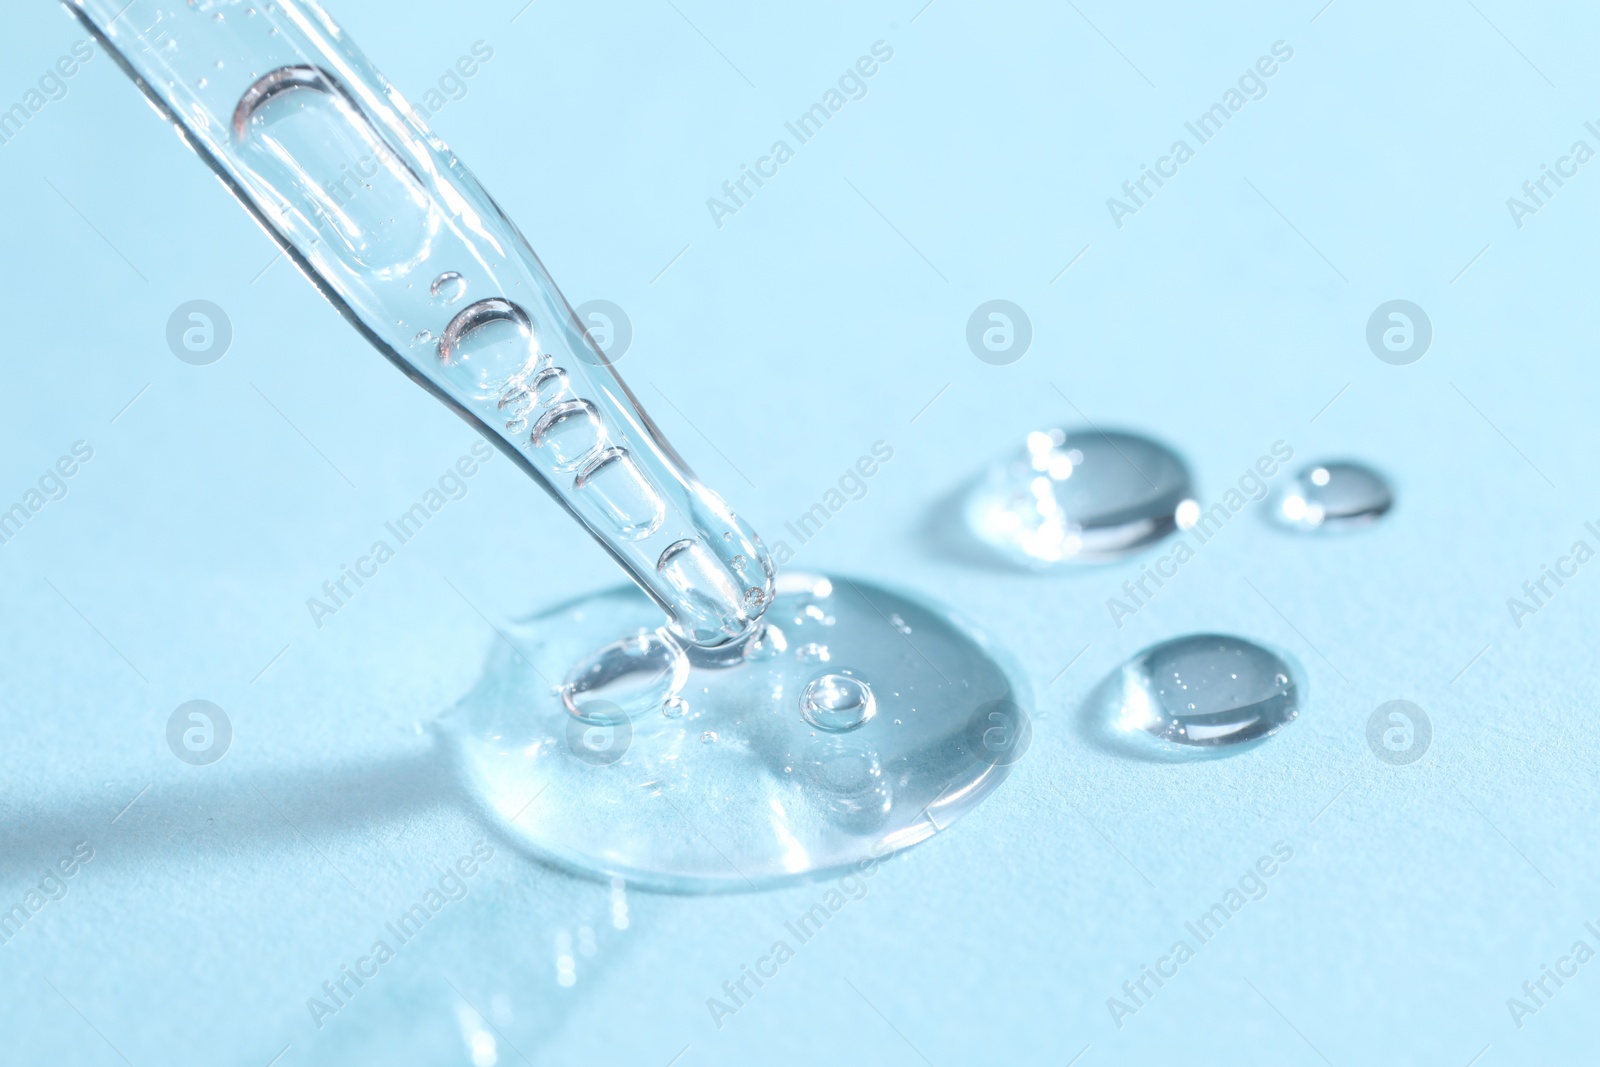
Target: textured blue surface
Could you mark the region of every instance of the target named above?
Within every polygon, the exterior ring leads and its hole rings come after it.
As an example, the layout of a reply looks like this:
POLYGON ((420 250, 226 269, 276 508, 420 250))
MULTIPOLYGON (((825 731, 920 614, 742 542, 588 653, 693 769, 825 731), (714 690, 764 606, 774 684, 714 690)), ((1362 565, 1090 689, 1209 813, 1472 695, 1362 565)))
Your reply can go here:
MULTIPOLYGON (((0 1061, 80 1064, 470 1062, 472 1034, 503 1063, 993 1062, 1554 1063, 1590 1057, 1600 963, 1589 963, 1518 1020, 1506 1002, 1581 939, 1598 950, 1594 640, 1600 564, 1588 564, 1518 627, 1505 603, 1600 521, 1593 443, 1597 174, 1591 161, 1518 227, 1505 202, 1600 120, 1592 11, 1505 3, 1150 5, 842 4, 759 12, 696 0, 610 4, 343 0, 333 12, 401 91, 417 99, 480 39, 495 55, 432 122, 525 230, 573 303, 604 297, 628 309, 636 336, 621 368, 690 462, 772 541, 878 439, 896 451, 868 491, 797 552, 796 564, 870 575, 954 604, 1025 664, 1037 697, 1033 749, 999 793, 947 833, 888 864, 719 1029, 706 1005, 829 887, 715 898, 629 896, 621 931, 609 889, 548 872, 503 848, 319 1030, 306 1004, 486 834, 441 769, 425 724, 471 686, 504 620, 617 580, 614 567, 506 462, 496 460, 321 629, 304 603, 471 447, 469 431, 366 348, 99 54, 0 147, 8 333, 0 390, 0 504, 10 506, 79 440, 94 454, 0 553, 0 908, 20 901, 80 841, 94 853, 0 950, 0 1061), (1158 434, 1185 454, 1209 503, 1281 440, 1300 458, 1354 456, 1391 473, 1400 502, 1381 526, 1340 539, 1297 539, 1241 514, 1119 629, 1104 602, 1158 554, 1085 573, 1027 577, 965 559, 941 532, 950 493, 1030 428, 1085 420, 1158 434), (1206 628, 1285 647, 1306 666, 1311 697, 1301 720, 1248 754, 1192 766, 1136 762, 1090 745, 1077 712, 1104 673, 1147 643, 1206 628), (705 204, 880 40, 893 60, 720 229, 705 204), (1280 40, 1294 56, 1119 229, 1105 203, 1280 40), (235 338, 220 363, 190 367, 166 349, 167 315, 195 297, 226 308, 235 338), (1426 308, 1435 338, 1420 363, 1390 367, 1365 346, 1368 314, 1395 297, 1426 308), (979 362, 963 340, 971 309, 1000 297, 1028 311, 1033 347, 1010 367, 979 362), (226 708, 235 736, 221 763, 189 767, 166 747, 171 710, 196 697, 226 708), (1412 699, 1432 717, 1432 748, 1410 767, 1375 760, 1364 735, 1373 708, 1412 699), (1293 854, 1205 945, 1185 931, 1280 842, 1293 854), (1106 1003, 1183 938, 1195 954, 1117 1026, 1106 1003), (571 944, 576 983, 557 984, 559 946, 571 944)), ((30 0, 2 16, 0 108, 18 101, 84 33, 49 2, 30 0)))

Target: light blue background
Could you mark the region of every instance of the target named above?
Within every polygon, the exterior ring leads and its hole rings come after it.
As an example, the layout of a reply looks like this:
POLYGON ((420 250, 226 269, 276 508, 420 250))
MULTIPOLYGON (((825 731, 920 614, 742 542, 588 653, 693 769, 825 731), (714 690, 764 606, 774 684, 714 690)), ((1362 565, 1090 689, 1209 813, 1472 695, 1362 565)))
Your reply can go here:
MULTIPOLYGON (((627 894, 627 929, 614 928, 609 890, 547 871, 503 848, 452 905, 319 1032, 304 1004, 486 831, 450 788, 422 725, 472 685, 503 621, 617 580, 613 566, 501 459, 319 631, 304 604, 471 445, 471 432, 377 357, 319 298, 102 54, 0 151, 8 321, 0 402, 0 500, 9 505, 80 438, 96 456, 0 554, 0 906, 19 900, 43 866, 87 839, 96 858, 0 952, 0 1061, 19 1063, 466 1063, 475 1006, 492 1019, 499 1063, 1019 1063, 1540 1064, 1592 1058, 1600 963, 1590 963, 1518 1030, 1505 1003, 1597 921, 1594 619, 1600 564, 1591 564, 1519 630, 1504 603, 1600 518, 1593 426, 1598 162, 1517 229, 1504 202, 1600 118, 1594 15, 1577 6, 1472 2, 1188 5, 811 4, 767 12, 705 0, 392 2, 341 0, 333 13, 400 90, 416 99, 480 38, 496 55, 432 124, 517 220, 573 302, 607 298, 629 310, 636 337, 621 369, 694 467, 771 540, 878 439, 896 456, 796 562, 886 580, 955 605, 1024 663, 1037 696, 1033 749, 1001 791, 945 834, 894 861, 720 1031, 705 1004, 825 888, 704 899, 627 894), (1182 450, 1210 503, 1278 439, 1302 458, 1357 456, 1391 473, 1401 494, 1390 520, 1358 536, 1306 541, 1239 517, 1120 631, 1104 604, 1140 563, 1032 577, 953 557, 930 531, 948 494, 1029 429, 1084 420, 1157 434, 1182 450), (1204 628, 1284 646, 1306 666, 1311 696, 1300 721, 1254 752, 1196 766, 1132 762, 1086 744, 1076 711, 1106 672, 1149 642, 1204 628), (718 230, 704 203, 881 38, 895 57, 745 208, 718 230), (1114 227, 1104 203, 1280 39, 1295 57, 1141 212, 1114 227), (1295 857, 1145 1008, 1116 1028, 1105 1004, 1279 840, 1295 857), (1436 735, 1423 761, 1396 769, 1372 758, 1363 731, 1373 708, 1399 697, 1426 708, 1436 735), (1397 296, 1427 309, 1436 337, 1421 363, 1393 368, 1365 348, 1367 315, 1397 296), (962 337, 972 308, 998 296, 1027 309, 1036 337, 1018 364, 981 364, 962 337), (193 697, 225 707, 236 737, 220 764, 191 768, 166 749, 167 716, 193 697), (167 315, 193 297, 223 305, 236 334, 221 363, 189 367, 165 347, 167 315), (596 931, 570 989, 556 984, 557 938, 596 931)), ((45 0, 2 16, 0 106, 10 106, 84 32, 45 0)))

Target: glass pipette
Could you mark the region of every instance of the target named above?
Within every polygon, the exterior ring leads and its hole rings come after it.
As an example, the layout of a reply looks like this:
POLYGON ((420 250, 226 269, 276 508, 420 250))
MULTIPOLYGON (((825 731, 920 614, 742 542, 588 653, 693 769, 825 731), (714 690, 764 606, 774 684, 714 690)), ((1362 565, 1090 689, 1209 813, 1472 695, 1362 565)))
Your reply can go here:
POLYGON ((664 611, 677 638, 690 646, 738 646, 754 636, 772 595, 773 565, 755 533, 691 473, 578 320, 523 236, 456 157, 315 2, 272 0, 255 5, 204 0, 72 0, 78 14, 162 113, 321 291, 382 354, 491 439, 584 525, 664 611))

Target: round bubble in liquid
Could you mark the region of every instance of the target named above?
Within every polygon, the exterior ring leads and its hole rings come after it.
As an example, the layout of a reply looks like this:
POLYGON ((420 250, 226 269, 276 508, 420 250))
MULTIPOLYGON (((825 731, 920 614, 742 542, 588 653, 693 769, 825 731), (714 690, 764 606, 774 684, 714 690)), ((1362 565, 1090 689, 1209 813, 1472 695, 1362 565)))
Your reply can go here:
POLYGON ((1269 515, 1279 526, 1299 532, 1343 531, 1368 525, 1385 515, 1393 506, 1393 492, 1385 478, 1372 468, 1354 462, 1332 461, 1311 464, 1303 468, 1274 494, 1269 504, 1269 515))
POLYGON ((1166 537, 1177 529, 1181 517, 1195 508, 1191 478, 1186 466, 1172 450, 1150 438, 1114 431, 1052 429, 1030 433, 1021 452, 986 469, 966 495, 963 514, 972 537, 1007 560, 1034 569, 1069 563, 1099 563, 1115 560, 1166 537))
POLYGON ((1301 670, 1285 655, 1236 636, 1198 633, 1165 641, 1144 650, 1115 670, 1092 694, 1086 712, 1094 733, 1122 749, 1157 759, 1231 754, 1269 737, 1297 718, 1304 695, 1301 670))

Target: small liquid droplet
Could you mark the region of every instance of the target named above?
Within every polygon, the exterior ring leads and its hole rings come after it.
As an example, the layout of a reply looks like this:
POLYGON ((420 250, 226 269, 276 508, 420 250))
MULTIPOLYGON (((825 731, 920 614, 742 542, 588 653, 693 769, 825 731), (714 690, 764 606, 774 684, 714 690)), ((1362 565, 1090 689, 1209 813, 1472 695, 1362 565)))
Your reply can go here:
POLYGON ((875 697, 868 683, 847 675, 829 673, 814 679, 806 685, 800 696, 801 716, 809 723, 828 732, 843 732, 860 727, 874 715, 876 710, 875 697))
POLYGON ((416 334, 414 339, 416 343, 423 344, 427 344, 433 340, 433 336, 431 330, 423 329, 416 334))
POLYGON ((701 738, 702 742, 708 744, 714 743, 719 739, 716 731, 703 731, 701 738))
POLYGON ((1103 688, 1112 732, 1127 739, 1150 738, 1175 751, 1213 749, 1246 744, 1269 736, 1297 718, 1302 692, 1288 664, 1278 654, 1243 639, 1227 635, 1201 634, 1168 640, 1143 651, 1115 671, 1103 688))
POLYGON ((967 496, 964 511, 969 530, 978 540, 1012 561, 1034 569, 1061 563, 1098 563, 1115 560, 1168 536, 1179 527, 1179 515, 1193 510, 1191 476, 1174 451, 1151 439, 1127 433, 1053 429, 1028 434, 1022 453, 991 466, 967 496))
POLYGON ((1393 493, 1386 480, 1371 468, 1351 462, 1325 462, 1304 467, 1274 495, 1269 514, 1280 526, 1301 532, 1346 530, 1369 524, 1387 513, 1393 505, 1393 493))
POLYGON ((803 663, 825 663, 831 659, 831 652, 826 645, 815 643, 808 643, 799 647, 796 651, 796 658, 803 663))
POLYGON ((677 696, 673 696, 666 699, 662 705, 662 714, 668 718, 681 718, 686 714, 689 708, 688 702, 677 696))

